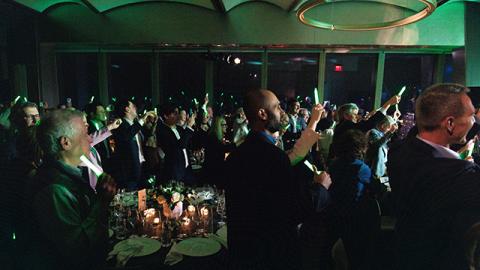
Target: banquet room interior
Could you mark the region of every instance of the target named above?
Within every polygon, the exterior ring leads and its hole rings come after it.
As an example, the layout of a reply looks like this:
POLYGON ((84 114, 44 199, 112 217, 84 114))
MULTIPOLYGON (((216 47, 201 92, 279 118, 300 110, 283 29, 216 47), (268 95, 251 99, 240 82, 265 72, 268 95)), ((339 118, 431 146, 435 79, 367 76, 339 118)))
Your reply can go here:
POLYGON ((468 196, 473 193, 480 200, 480 185, 469 182, 458 188, 447 188, 480 175, 480 111, 480 0, 0 0, 0 183, 5 188, 0 202, 0 269, 393 269, 480 269, 480 211, 480 203, 468 196), (419 157, 422 147, 407 148, 412 140, 465 162, 463 170, 450 164, 431 166, 446 156, 419 157), (444 104, 437 106, 430 93, 441 90, 444 104), (429 139, 426 133, 445 138, 444 143, 429 139), (472 108, 466 125, 458 119, 472 108), (420 169, 409 167, 414 160, 420 169))

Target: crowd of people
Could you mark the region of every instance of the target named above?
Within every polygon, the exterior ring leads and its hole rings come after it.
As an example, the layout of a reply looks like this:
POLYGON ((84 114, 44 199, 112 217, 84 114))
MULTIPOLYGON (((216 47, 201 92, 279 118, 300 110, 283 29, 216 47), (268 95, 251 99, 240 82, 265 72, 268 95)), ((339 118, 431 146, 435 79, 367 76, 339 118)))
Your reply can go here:
POLYGON ((378 257, 381 252, 381 216, 387 214, 396 218, 391 269, 476 269, 479 265, 477 247, 480 216, 480 168, 475 162, 478 111, 473 106, 466 87, 454 84, 438 84, 426 89, 416 101, 416 125, 404 138, 397 131, 402 125, 402 115, 397 108, 402 96, 394 95, 378 109, 360 115, 357 104, 349 103, 337 107, 318 104, 302 109, 299 100, 292 99, 284 104, 269 90, 251 90, 246 93, 243 106, 231 112, 214 113, 206 95, 203 103, 189 110, 170 102, 156 108, 140 105, 129 99, 117 99, 114 104, 102 104, 93 100, 80 111, 69 104, 52 110, 20 98, 6 105, 0 110, 1 179, 4 190, 0 214, 1 246, 13 255, 12 266, 19 269, 91 269, 102 266, 108 249, 108 218, 110 201, 119 189, 132 191, 178 180, 189 185, 213 185, 226 191, 229 269, 336 269, 331 250, 342 240, 349 269, 382 269, 378 257), (95 172, 82 160, 83 155, 103 173, 95 172))

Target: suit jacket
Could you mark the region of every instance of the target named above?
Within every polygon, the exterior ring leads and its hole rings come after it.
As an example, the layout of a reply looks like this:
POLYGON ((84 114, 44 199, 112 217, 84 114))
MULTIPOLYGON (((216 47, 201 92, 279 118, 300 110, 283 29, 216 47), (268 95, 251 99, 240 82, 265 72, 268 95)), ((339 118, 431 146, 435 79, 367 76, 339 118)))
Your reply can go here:
POLYGON ((389 177, 393 195, 397 220, 395 231, 397 245, 395 251, 397 269, 467 269, 465 260, 464 239, 465 232, 472 224, 480 220, 480 167, 473 163, 458 159, 435 157, 436 150, 431 146, 413 136, 401 144, 391 146, 387 165, 389 169, 389 177))
POLYGON ((377 129, 371 129, 368 134, 368 138, 369 144, 368 149, 366 155, 366 162, 370 167, 374 176, 378 178, 383 176, 386 172, 386 166, 388 150, 388 144, 393 134, 389 132, 385 133, 382 132, 377 129))
POLYGON ((163 178, 167 180, 174 180, 181 181, 185 180, 186 172, 186 167, 187 161, 185 156, 184 149, 186 150, 191 138, 193 135, 193 131, 189 128, 177 128, 181 139, 177 139, 177 138, 171 128, 164 124, 158 124, 157 129, 157 141, 158 145, 163 151, 165 153, 164 162, 163 178))
POLYGON ((112 157, 114 169, 111 173, 120 187, 126 187, 127 182, 139 184, 141 175, 141 164, 139 156, 139 148, 136 137, 137 133, 139 133, 142 127, 136 120, 131 126, 127 121, 123 121, 119 127, 112 132, 115 140, 115 152, 112 157))
POLYGON ((93 265, 99 265, 104 262, 108 244, 108 206, 100 201, 86 180, 82 178, 80 170, 66 165, 55 160, 47 160, 38 171, 37 175, 27 183, 27 220, 30 226, 29 242, 25 249, 26 255, 25 265, 27 269, 94 269, 93 265))
POLYGON ((228 234, 230 263, 238 269, 298 269, 300 262, 298 253, 296 225, 300 223, 308 211, 308 206, 302 205, 302 198, 309 195, 302 196, 300 182, 294 177, 293 170, 287 155, 267 139, 263 134, 251 131, 244 143, 231 153, 227 160, 226 191, 226 202, 228 217, 228 234))

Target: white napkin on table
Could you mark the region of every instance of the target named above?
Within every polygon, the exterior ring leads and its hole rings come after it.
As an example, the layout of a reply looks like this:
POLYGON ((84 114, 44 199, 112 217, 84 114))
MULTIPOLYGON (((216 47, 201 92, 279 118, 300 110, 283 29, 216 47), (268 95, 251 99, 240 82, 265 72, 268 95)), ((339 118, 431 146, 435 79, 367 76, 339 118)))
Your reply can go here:
POLYGON ((166 255, 164 263, 171 266, 183 260, 183 255, 180 253, 176 251, 176 243, 174 242, 168 254, 166 255))
MULTIPOLYGON (((143 248, 143 245, 137 242, 131 241, 124 245, 120 248, 114 248, 108 255, 107 261, 114 257, 116 257, 116 267, 123 267, 126 265, 130 258, 141 252, 143 248)), ((138 237, 136 236, 132 236, 131 238, 138 237)), ((129 240, 125 240, 123 241, 127 241, 129 240)))

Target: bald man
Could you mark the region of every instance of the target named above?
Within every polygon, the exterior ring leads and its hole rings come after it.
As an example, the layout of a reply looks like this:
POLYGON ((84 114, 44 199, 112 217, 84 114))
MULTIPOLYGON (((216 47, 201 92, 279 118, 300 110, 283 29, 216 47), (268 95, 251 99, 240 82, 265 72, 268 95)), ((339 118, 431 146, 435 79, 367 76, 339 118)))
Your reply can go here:
POLYGON ((313 211, 308 195, 302 192, 301 180, 295 179, 290 161, 286 153, 276 146, 273 134, 280 130, 280 118, 284 113, 277 98, 274 93, 268 90, 256 90, 248 93, 245 98, 245 113, 251 127, 251 131, 242 145, 228 157, 227 163, 228 179, 226 193, 228 219, 228 232, 230 263, 230 269, 300 269, 300 262, 296 228, 305 216, 313 211))

